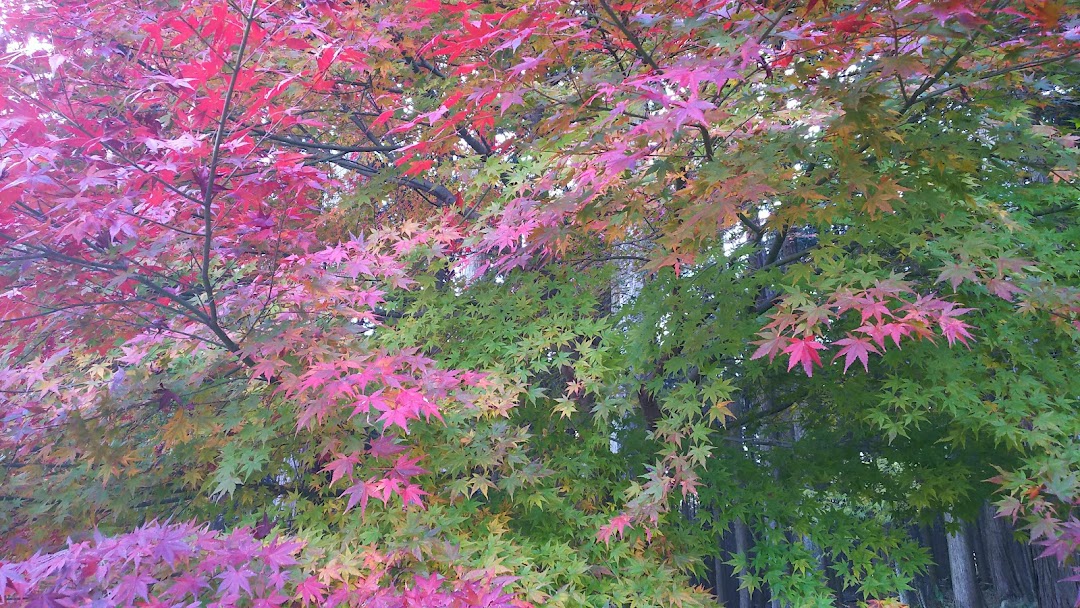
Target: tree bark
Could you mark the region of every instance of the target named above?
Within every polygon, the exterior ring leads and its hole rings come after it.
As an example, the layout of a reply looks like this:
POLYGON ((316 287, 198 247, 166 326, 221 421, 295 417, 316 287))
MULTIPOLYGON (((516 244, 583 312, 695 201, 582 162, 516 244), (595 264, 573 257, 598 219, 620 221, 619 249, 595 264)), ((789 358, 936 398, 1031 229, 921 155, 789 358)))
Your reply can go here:
MULTIPOLYGON (((725 530, 718 540, 717 552, 713 562, 715 582, 715 593, 718 603, 731 608, 737 608, 739 595, 738 587, 739 581, 732 566, 724 561, 737 551, 735 534, 732 526, 725 530)), ((719 520, 719 516, 714 512, 714 521, 719 520)))
MULTIPOLYGON (((959 529, 947 534, 947 542, 952 583, 952 588, 955 608, 982 608, 981 600, 972 548, 967 536, 965 526, 961 525, 959 529)), ((954 521, 951 515, 945 514, 945 522, 950 524, 954 521)))
POLYGON ((723 561, 720 552, 713 556, 713 577, 714 595, 718 603, 726 606, 730 601, 727 591, 726 580, 723 561))
POLYGON ((995 605, 992 600, 994 586, 990 571, 990 560, 980 528, 980 518, 976 518, 974 522, 965 526, 966 534, 973 550, 978 586, 982 593, 984 604, 989 605, 995 605))
POLYGON ((1011 533, 1007 527, 1005 521, 995 516, 995 509, 987 502, 980 511, 979 528, 983 541, 984 554, 982 559, 985 570, 988 572, 994 592, 999 603, 1002 601, 1018 599, 1021 595, 1009 562, 1009 547, 1008 543, 1012 540, 1011 533))
MULTIPOLYGON (((748 562, 750 541, 748 528, 742 520, 737 520, 734 525, 734 529, 736 552, 743 556, 748 562)), ((738 604, 739 608, 752 608, 750 591, 742 586, 742 581, 738 590, 738 604)))
MULTIPOLYGON (((1040 608, 1072 608, 1076 597, 1076 583, 1060 582, 1068 575, 1054 557, 1035 559, 1034 564, 1037 589, 1037 603, 1040 608)), ((1037 555, 1038 551, 1034 551, 1032 555, 1037 555)))
POLYGON ((941 593, 942 584, 941 577, 939 573, 942 563, 933 551, 933 540, 934 526, 921 524, 911 527, 911 533, 930 554, 931 560, 925 573, 917 576, 913 582, 918 600, 915 605, 925 608, 938 608, 938 598, 941 593))
MULTIPOLYGON (((1009 548, 1008 557, 1015 579, 1018 583, 1022 597, 1034 601, 1036 594, 1035 575, 1031 552, 1028 546, 1017 541, 1013 535, 1008 544, 1009 548)), ((1012 536, 1013 530, 1011 524, 1007 524, 1007 529, 1012 536)))
POLYGON ((941 585, 941 578, 939 574, 940 563, 935 557, 932 550, 932 539, 933 527, 925 525, 913 525, 910 529, 912 536, 918 539, 919 543, 930 553, 931 560, 925 573, 916 576, 913 582, 917 601, 911 605, 923 608, 937 608, 941 585))

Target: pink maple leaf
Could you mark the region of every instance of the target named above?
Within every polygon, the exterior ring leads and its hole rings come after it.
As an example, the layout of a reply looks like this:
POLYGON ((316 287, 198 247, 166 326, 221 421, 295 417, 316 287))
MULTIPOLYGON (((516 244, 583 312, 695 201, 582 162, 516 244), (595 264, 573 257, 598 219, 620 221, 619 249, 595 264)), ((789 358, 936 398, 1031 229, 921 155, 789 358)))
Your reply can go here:
POLYGON ((373 482, 369 482, 368 486, 370 495, 380 500, 384 505, 388 503, 394 494, 400 494, 403 484, 400 479, 392 478, 387 478, 373 482))
POLYGON ((711 110, 715 108, 713 103, 695 98, 685 101, 679 100, 673 103, 673 108, 670 113, 675 120, 675 126, 680 127, 687 122, 692 122, 704 124, 708 124, 704 112, 711 110))
POLYGON ((367 482, 359 481, 342 492, 341 496, 349 496, 345 511, 349 511, 359 503, 361 514, 365 512, 369 497, 367 489, 367 482))
POLYGON ((883 334, 891 338, 899 349, 901 338, 911 333, 914 330, 910 324, 901 321, 899 322, 888 323, 880 326, 883 334))
POLYGON ((871 299, 866 297, 865 292, 852 292, 849 290, 845 289, 836 293, 832 298, 832 305, 837 307, 836 315, 840 315, 849 310, 863 308, 871 299))
POLYGON ((608 544, 613 533, 617 534, 620 539, 623 538, 625 530, 630 524, 630 516, 626 514, 621 514, 616 516, 607 524, 601 527, 597 534, 597 539, 608 544))
POLYGON ((856 337, 849 333, 848 337, 836 341, 835 344, 844 347, 834 356, 833 361, 842 356, 845 357, 844 371, 845 374, 852 363, 857 360, 864 364, 864 368, 868 373, 868 357, 869 353, 879 354, 879 351, 874 347, 869 338, 863 337, 856 337))
POLYGON ((259 555, 262 561, 267 564, 276 569, 295 565, 297 562, 295 555, 301 548, 301 544, 297 542, 274 542, 261 550, 259 555))
POLYGON ((193 598, 198 598, 200 591, 209 587, 205 578, 189 573, 181 573, 174 579, 172 584, 166 593, 171 598, 178 601, 183 599, 187 594, 191 594, 193 598))
POLYGON ((325 466, 323 470, 332 472, 330 485, 333 485, 344 476, 351 476, 355 465, 359 462, 359 453, 355 452, 349 455, 338 454, 336 458, 325 466))
POLYGON ((250 578, 254 576, 254 572, 246 567, 242 567, 238 570, 229 565, 226 570, 217 576, 222 582, 219 589, 229 594, 239 596, 242 589, 249 596, 251 595, 250 578))
POLYGON ((372 407, 379 411, 385 411, 387 406, 385 401, 382 396, 382 389, 378 389, 370 395, 361 394, 357 395, 353 410, 350 416, 355 416, 361 413, 367 413, 372 407))
POLYGON ((872 317, 880 324, 883 316, 893 316, 884 301, 870 299, 865 301, 860 310, 861 314, 861 322, 864 323, 872 317))
POLYGON ((370 441, 368 452, 373 458, 383 458, 395 455, 405 450, 405 447, 398 445, 392 436, 382 435, 370 441))
POLYGON ((406 507, 411 504, 415 504, 422 508, 423 506, 422 496, 429 494, 422 490, 419 485, 411 484, 406 484, 399 492, 400 497, 402 498, 403 504, 406 507))
POLYGON ((384 428, 388 428, 393 425, 399 426, 407 435, 409 433, 408 426, 408 421, 417 417, 402 406, 397 408, 388 408, 378 420, 384 423, 384 428))
POLYGON ((393 472, 405 479, 417 475, 426 473, 428 471, 417 465, 421 457, 407 458, 404 454, 398 458, 393 467, 393 472))
POLYGON ((959 341, 966 346, 972 337, 968 330, 972 326, 954 317, 973 310, 969 308, 956 308, 951 303, 940 312, 942 313, 937 323, 951 347, 955 341, 959 341))
POLYGON ((751 360, 758 359, 767 356, 770 362, 787 347, 791 340, 791 338, 772 330, 766 330, 757 334, 764 339, 750 343, 760 347, 751 355, 751 360))
POLYGON ((134 573, 122 577, 118 585, 114 588, 111 599, 116 600, 120 603, 134 603, 133 600, 137 597, 147 600, 149 596, 149 586, 159 582, 147 573, 134 573))
POLYGON ((310 604, 317 606, 321 606, 325 598, 326 585, 322 583, 314 576, 310 576, 296 585, 296 592, 304 607, 310 604))
POLYGON ((994 295, 1007 301, 1011 302, 1015 299, 1015 294, 1024 292, 1023 288, 1010 281, 999 278, 995 278, 989 280, 986 284, 987 289, 994 295))
POLYGON ((793 339, 791 343, 782 351, 789 356, 788 372, 798 364, 802 364, 804 370, 808 377, 812 377, 813 368, 814 364, 821 365, 821 361, 819 356, 816 351, 827 348, 818 342, 815 336, 793 339))
POLYGON ((252 608, 274 608, 282 605, 290 599, 274 590, 270 595, 264 597, 260 597, 254 600, 252 604, 252 608))
POLYGON ((958 288, 965 280, 977 283, 978 279, 973 267, 956 264, 948 264, 941 273, 934 283, 949 282, 955 292, 958 288))

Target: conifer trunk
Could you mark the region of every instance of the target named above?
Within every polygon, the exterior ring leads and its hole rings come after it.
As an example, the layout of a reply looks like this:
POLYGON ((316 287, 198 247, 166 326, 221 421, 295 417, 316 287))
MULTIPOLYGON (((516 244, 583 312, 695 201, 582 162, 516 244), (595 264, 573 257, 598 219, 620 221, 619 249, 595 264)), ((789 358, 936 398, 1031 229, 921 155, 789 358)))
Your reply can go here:
MULTIPOLYGON (((947 534, 947 542, 954 603, 954 608, 982 608, 972 548, 967 536, 965 526, 947 534)), ((945 514, 945 522, 950 524, 954 521, 951 515, 945 514)))
MULTIPOLYGON (((734 525, 735 536, 736 552, 744 556, 748 561, 749 557, 749 548, 750 542, 748 526, 741 520, 737 520, 734 525)), ((742 585, 742 581, 740 579, 738 593, 738 604, 739 608, 752 608, 750 591, 742 585)))
POLYGON ((1008 554, 1009 549, 1008 545, 1011 535, 1003 519, 995 517, 994 508, 988 503, 983 506, 980 515, 979 528, 983 541, 984 553, 983 560, 985 568, 988 572, 998 602, 1020 598, 1019 588, 1010 566, 1008 554))
POLYGON ((934 530, 933 526, 920 525, 913 527, 912 532, 922 546, 930 553, 931 561, 925 573, 916 577, 913 583, 915 587, 919 601, 917 605, 923 608, 937 608, 937 600, 941 587, 941 578, 938 571, 942 562, 937 559, 932 549, 934 544, 932 537, 934 530))
POLYGON ((1068 575, 1053 557, 1035 559, 1034 564, 1037 589, 1037 603, 1040 608, 1072 608, 1076 597, 1076 583, 1061 582, 1068 575))

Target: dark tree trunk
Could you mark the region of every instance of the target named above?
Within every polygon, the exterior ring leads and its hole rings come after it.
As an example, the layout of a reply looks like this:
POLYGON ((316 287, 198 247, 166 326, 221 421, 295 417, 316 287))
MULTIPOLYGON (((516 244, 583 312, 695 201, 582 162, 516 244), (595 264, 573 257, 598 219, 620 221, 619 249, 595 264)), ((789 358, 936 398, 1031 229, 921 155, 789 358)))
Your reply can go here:
POLYGON ((990 560, 979 525, 979 517, 974 522, 965 526, 966 534, 973 550, 978 585, 984 605, 996 605, 992 603, 993 590, 993 583, 990 573, 990 560))
POLYGON ((942 595, 945 596, 949 585, 946 579, 949 579, 949 556, 945 530, 942 519, 940 516, 934 520, 933 525, 929 527, 928 531, 929 543, 933 560, 938 566, 937 575, 938 580, 936 581, 939 589, 943 591, 942 595))
MULTIPOLYGON (((734 525, 734 534, 735 538, 736 552, 744 556, 747 561, 749 560, 750 537, 748 528, 744 522, 737 520, 734 525)), ((741 580, 738 592, 738 604, 739 608, 753 608, 751 601, 751 596, 749 590, 742 586, 741 580)))
POLYGON ((726 606, 735 607, 738 601, 738 581, 731 566, 725 563, 726 556, 729 556, 737 551, 734 532, 726 529, 719 540, 718 552, 713 561, 714 573, 714 584, 715 594, 718 602, 726 606))
POLYGON ((938 561, 938 557, 934 555, 932 537, 934 530, 933 526, 919 525, 912 530, 914 535, 918 538, 920 545, 927 549, 930 554, 931 560, 926 572, 916 577, 913 582, 918 600, 917 605, 923 608, 938 608, 938 596, 941 595, 942 583, 940 572, 941 565, 945 562, 938 561))
POLYGON ((982 539, 983 554, 980 562, 989 575, 994 593, 998 601, 1013 600, 1020 598, 1021 594, 1013 573, 1009 558, 1009 543, 1013 542, 1011 532, 1003 519, 995 517, 995 509, 988 503, 982 507, 979 520, 979 527, 982 539))
MULTIPOLYGON (((954 603, 954 608, 981 608, 981 596, 978 585, 973 552, 965 530, 966 526, 961 525, 959 529, 947 534, 947 542, 954 603)), ((952 522, 952 517, 946 513, 945 518, 946 523, 952 522)))
POLYGON ((730 597, 727 592, 727 588, 724 573, 724 564, 719 553, 713 557, 713 586, 714 596, 719 604, 727 605, 730 601, 730 597))
POLYGON ((1022 597, 1034 601, 1036 596, 1035 573, 1030 548, 1016 540, 1011 524, 1006 523, 1007 529, 1012 537, 1009 543, 1008 559, 1015 579, 1018 583, 1022 597))
POLYGON ((1058 563, 1054 557, 1036 559, 1034 563, 1037 589, 1037 603, 1040 608, 1072 608, 1077 596, 1077 584, 1061 582, 1068 574, 1058 563))

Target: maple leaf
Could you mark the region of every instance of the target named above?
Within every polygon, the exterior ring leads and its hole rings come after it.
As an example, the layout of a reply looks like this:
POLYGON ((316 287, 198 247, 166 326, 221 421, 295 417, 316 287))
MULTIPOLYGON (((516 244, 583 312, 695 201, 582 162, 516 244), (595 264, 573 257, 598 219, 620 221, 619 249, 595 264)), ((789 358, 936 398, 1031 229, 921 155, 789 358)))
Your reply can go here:
POLYGON ((792 339, 790 344, 784 348, 783 353, 789 355, 788 372, 797 365, 801 364, 807 376, 812 378, 813 368, 814 364, 821 366, 821 361, 817 351, 827 348, 819 342, 815 336, 792 339))
POLYGON ((418 463, 421 457, 409 458, 402 454, 393 465, 393 472, 403 478, 408 478, 413 476, 427 473, 427 471, 421 467, 417 466, 417 461, 418 463))
POLYGON ((70 599, 61 593, 53 592, 32 594, 25 598, 26 602, 22 605, 26 608, 67 608, 71 605, 70 599))
POLYGON ((955 292, 961 283, 966 280, 974 282, 977 282, 978 278, 974 268, 958 264, 951 264, 944 267, 938 278, 936 279, 935 283, 939 283, 947 280, 955 292))
POLYGON ((1016 294, 1025 292, 1023 288, 1008 280, 1000 278, 994 278, 986 281, 986 287, 990 293, 1005 300, 1010 302, 1014 301, 1016 294))
POLYGON ((407 449, 398 443, 394 437, 387 435, 381 435, 369 441, 368 452, 373 458, 383 458, 395 455, 407 449))
POLYGON ((249 596, 251 595, 250 579, 256 574, 245 566, 238 569, 229 566, 216 577, 222 580, 220 588, 230 595, 239 596, 242 590, 249 596))
POLYGON ((253 530, 253 537, 259 540, 265 539, 269 535, 273 528, 273 523, 269 518, 268 514, 264 513, 262 518, 256 525, 253 530))
POLYGON ((414 504, 422 508, 424 507, 422 496, 429 494, 420 488, 420 486, 413 484, 406 484, 399 492, 400 497, 402 498, 403 504, 406 508, 409 504, 414 504))
POLYGON ((275 589, 269 596, 257 597, 253 600, 252 605, 253 608, 273 608, 285 604, 290 598, 279 593, 275 589))
POLYGON ((846 338, 837 340, 833 343, 842 347, 833 358, 833 361, 844 355, 845 359, 843 374, 846 373, 851 364, 858 359, 864 366, 864 370, 868 371, 868 359, 869 353, 879 354, 879 351, 874 347, 869 338, 858 337, 848 333, 846 338))
POLYGON ((354 466, 359 462, 360 457, 359 453, 355 452, 348 455, 340 454, 332 461, 324 466, 323 470, 332 472, 330 484, 332 486, 343 477, 347 476, 351 478, 354 466))
POLYGON ((841 315, 848 310, 855 309, 861 309, 869 302, 874 301, 870 298, 867 298, 864 292, 854 292, 847 289, 836 292, 831 298, 833 304, 837 309, 836 314, 841 315))
POLYGON ((606 544, 608 544, 612 535, 617 534, 620 539, 623 538, 625 530, 630 524, 630 515, 623 513, 612 518, 609 523, 601 527, 596 536, 598 540, 602 541, 606 544))
POLYGON ((866 334, 876 343, 878 347, 884 350, 885 346, 885 339, 890 336, 893 340, 895 345, 899 346, 900 340, 903 336, 912 331, 912 326, 908 323, 902 322, 881 323, 877 323, 862 325, 854 330, 866 334))
POLYGON ((358 481, 353 485, 343 491, 341 496, 349 496, 345 510, 349 511, 359 503, 361 514, 365 512, 369 499, 368 488, 368 483, 362 481, 358 481))
POLYGON ((956 318, 957 316, 973 310, 969 308, 957 308, 950 304, 950 305, 941 311, 938 323, 941 330, 950 345, 954 345, 954 342, 959 341, 966 346, 972 337, 968 330, 972 328, 970 325, 956 318))
POLYGON ((17 564, 10 562, 4 562, 0 564, 0 602, 5 601, 9 584, 16 588, 26 582, 20 569, 17 564))
POLYGON ((378 420, 383 423, 387 429, 393 426, 398 426, 407 434, 409 433, 408 422, 416 418, 416 414, 405 407, 388 407, 379 418, 378 420))
POLYGON ((862 18, 859 12, 852 12, 843 17, 833 20, 831 25, 837 32, 846 33, 862 33, 881 25, 873 20, 862 18))
POLYGON ((715 108, 714 104, 695 98, 687 100, 678 100, 673 103, 673 108, 670 113, 674 120, 676 128, 680 127, 688 122, 699 124, 709 124, 704 113, 715 108))
POLYGON ((865 324, 868 319, 872 317, 880 324, 883 316, 892 316, 891 312, 885 302, 873 299, 869 299, 862 302, 860 311, 861 315, 861 323, 865 324))
POLYGON ((788 346, 793 340, 789 337, 772 330, 766 330, 757 334, 764 339, 751 342, 751 344, 758 345, 758 349, 751 355, 751 360, 755 360, 767 356, 770 362, 779 354, 785 351, 788 346))
POLYGON ((914 328, 911 324, 903 321, 898 321, 887 323, 880 326, 882 332, 893 340, 895 345, 899 348, 901 338, 913 332, 914 328))
POLYGON ((431 160, 420 160, 408 164, 408 168, 402 173, 407 176, 417 176, 433 167, 435 165, 435 161, 431 160))
POLYGON ((309 576, 296 585, 296 594, 304 607, 310 605, 320 606, 324 603, 327 586, 319 581, 318 577, 314 576, 309 576))
POLYGON ((184 597, 189 594, 194 598, 198 598, 200 593, 204 589, 209 588, 209 584, 204 577, 189 572, 185 572, 178 575, 173 581, 166 594, 177 601, 183 600, 184 597))
POLYGON ((159 581, 149 574, 145 573, 134 573, 123 576, 112 591, 112 599, 117 600, 121 603, 132 603, 135 598, 149 599, 149 587, 159 581))

